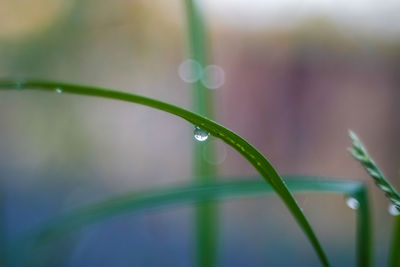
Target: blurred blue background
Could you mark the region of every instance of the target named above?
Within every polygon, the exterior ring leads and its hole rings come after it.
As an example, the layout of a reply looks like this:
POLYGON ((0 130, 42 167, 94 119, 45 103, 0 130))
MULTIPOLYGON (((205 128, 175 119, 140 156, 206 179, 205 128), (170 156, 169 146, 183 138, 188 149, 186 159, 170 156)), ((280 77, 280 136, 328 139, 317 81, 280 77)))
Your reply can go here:
MULTIPOLYGON (((390 237, 392 218, 387 212, 388 202, 346 150, 350 144, 347 134, 349 127, 358 133, 391 182, 398 186, 400 155, 399 91, 400 81, 400 2, 392 0, 376 1, 287 0, 281 1, 208 0, 199 2, 207 21, 212 64, 217 66, 218 86, 214 90, 217 121, 244 137, 269 158, 279 172, 354 178, 369 183, 374 220, 375 261, 378 267, 385 265, 390 237)), ((123 193, 161 187, 191 179, 193 126, 167 114, 138 105, 101 99, 36 92, 0 92, 0 170, 6 238, 12 240, 33 227, 61 213, 123 193)), ((0 5, 0 77, 40 78, 108 87, 151 97, 190 109, 192 89, 178 70, 188 57, 187 26, 182 1, 131 1, 1 0, 0 5)), ((43 266, 192 266, 194 259, 193 208, 186 205, 133 216, 120 216, 81 231, 52 250, 43 266)), ((320 266, 317 257, 303 234, 279 199, 273 196, 229 200, 220 204, 220 225, 219 258, 220 266, 320 266)), ((296 196, 335 266, 353 266, 355 258, 355 213, 347 207, 342 196, 315 194, 296 196)), ((256 174, 255 169, 236 152, 214 138, 209 138, 218 148, 218 157, 209 159, 226 179, 256 174)), ((207 143, 204 154, 207 158, 207 143)))

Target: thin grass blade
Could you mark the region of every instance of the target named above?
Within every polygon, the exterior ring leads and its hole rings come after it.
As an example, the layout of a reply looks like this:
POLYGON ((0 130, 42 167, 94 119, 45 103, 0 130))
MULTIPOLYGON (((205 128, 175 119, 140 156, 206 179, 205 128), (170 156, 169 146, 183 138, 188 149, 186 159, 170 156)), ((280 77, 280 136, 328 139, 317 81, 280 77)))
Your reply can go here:
MULTIPOLYGON (((16 244, 11 254, 13 259, 11 266, 31 265, 41 258, 40 249, 44 247, 51 242, 89 225, 108 219, 121 214, 143 212, 173 205, 173 206, 190 203, 196 203, 201 202, 208 198, 217 199, 222 199, 230 197, 238 197, 264 195, 268 195, 274 193, 274 189, 264 182, 248 178, 231 182, 217 182, 209 184, 195 184, 191 183, 164 189, 160 189, 137 193, 131 193, 120 196, 92 205, 88 206, 61 216, 32 231, 26 236, 22 238, 20 242, 16 244)), ((355 181, 333 180, 321 180, 321 177, 311 178, 295 177, 298 179, 288 181, 288 187, 292 190, 298 193, 306 193, 319 192, 350 195, 357 198, 365 188, 363 184, 355 181)), ((365 209, 359 209, 358 223, 357 240, 362 252, 367 252, 369 248, 368 244, 370 233, 368 227, 363 226, 367 221, 369 214, 365 213, 365 209)), ((366 264, 361 266, 369 266, 368 257, 357 261, 366 264)), ((361 207, 367 206, 364 198, 358 198, 361 207)))
POLYGON ((391 244, 390 249, 389 259, 388 266, 391 267, 400 267, 400 216, 397 216, 394 220, 394 221, 391 244))

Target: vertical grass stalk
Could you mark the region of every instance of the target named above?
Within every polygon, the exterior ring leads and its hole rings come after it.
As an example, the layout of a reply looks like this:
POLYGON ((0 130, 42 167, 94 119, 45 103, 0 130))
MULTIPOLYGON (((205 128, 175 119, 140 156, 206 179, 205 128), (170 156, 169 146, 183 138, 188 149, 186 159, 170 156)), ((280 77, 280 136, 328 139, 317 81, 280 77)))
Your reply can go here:
POLYGON ((357 211, 357 241, 356 245, 357 261, 357 267, 368 267, 372 266, 372 246, 371 223, 371 217, 370 212, 367 192, 366 187, 359 187, 356 193, 354 193, 354 197, 359 201, 360 205, 357 211))
MULTIPOLYGON (((195 209, 196 245, 196 265, 199 267, 211 267, 216 266, 217 258, 217 242, 218 228, 217 207, 213 202, 211 198, 209 201, 197 205, 195 209)), ((187 28, 191 58, 200 64, 202 68, 206 68, 208 60, 207 56, 207 42, 204 21, 202 14, 195 0, 185 0, 186 13, 187 17, 187 28)), ((195 112, 208 118, 214 119, 212 92, 202 84, 201 78, 193 84, 193 108, 195 112)), ((205 144, 197 142, 194 145, 193 160, 194 166, 193 171, 194 179, 200 183, 207 183, 213 181, 208 178, 203 177, 217 177, 217 172, 216 167, 208 163, 203 157, 203 149, 205 144)), ((209 153, 214 154, 216 150, 208 144, 209 153)))
POLYGON ((393 228, 391 245, 390 250, 388 266, 391 267, 399 267, 400 265, 400 216, 396 216, 394 220, 394 224, 393 228))

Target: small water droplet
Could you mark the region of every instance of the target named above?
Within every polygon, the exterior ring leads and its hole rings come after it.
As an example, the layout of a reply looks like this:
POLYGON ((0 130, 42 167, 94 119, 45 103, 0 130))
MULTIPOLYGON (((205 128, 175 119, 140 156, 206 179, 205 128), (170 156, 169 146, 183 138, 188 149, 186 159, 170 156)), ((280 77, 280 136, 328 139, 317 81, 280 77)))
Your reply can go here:
POLYGON ((222 86, 225 82, 225 73, 223 69, 219 66, 215 65, 210 65, 205 68, 204 67, 203 75, 201 79, 203 85, 210 89, 216 89, 222 86))
POLYGON ((388 206, 388 210, 389 214, 394 215, 392 216, 396 216, 400 215, 400 210, 393 204, 391 204, 388 206))
POLYGON ((181 63, 178 69, 178 73, 180 78, 185 82, 188 83, 192 83, 196 82, 201 78, 202 74, 202 68, 200 64, 196 61, 192 59, 187 59, 181 63))
POLYGON ((64 91, 60 88, 56 88, 55 90, 57 93, 61 93, 64 91))
POLYGON ((348 197, 347 199, 346 197, 346 202, 347 206, 354 210, 358 209, 360 204, 359 204, 358 200, 352 197, 348 197))
POLYGON ((209 135, 210 134, 206 131, 196 126, 194 130, 194 138, 199 141, 202 142, 208 139, 209 135))

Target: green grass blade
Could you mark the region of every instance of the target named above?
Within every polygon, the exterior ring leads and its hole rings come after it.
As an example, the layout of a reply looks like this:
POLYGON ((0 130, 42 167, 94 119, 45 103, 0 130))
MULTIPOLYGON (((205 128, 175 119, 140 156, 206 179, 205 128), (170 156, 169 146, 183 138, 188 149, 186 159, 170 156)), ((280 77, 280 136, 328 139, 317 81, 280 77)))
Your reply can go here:
POLYGON ((353 147, 349 149, 354 158, 359 161, 369 174, 374 180, 376 184, 385 194, 388 199, 400 210, 400 195, 393 186, 389 183, 375 163, 369 155, 367 151, 362 143, 354 132, 349 131, 350 139, 351 137, 353 147))
MULTIPOLYGON (((199 8, 196 0, 185 0, 185 8, 187 17, 187 21, 188 29, 187 27, 191 58, 201 65, 202 69, 206 67, 208 63, 207 54, 207 37, 205 23, 200 8, 199 8)), ((213 118, 214 113, 213 90, 206 88, 200 79, 194 83, 193 98, 194 108, 195 112, 209 118, 213 118)))
MULTIPOLYGON (((248 178, 231 182, 217 182, 210 184, 195 184, 191 183, 164 189, 158 189, 140 193, 131 193, 120 196, 86 207, 80 209, 61 216, 43 225, 37 229, 31 232, 18 243, 11 254, 13 259, 12 266, 18 266, 22 264, 35 262, 35 257, 40 257, 39 249, 53 241, 81 228, 100 221, 112 218, 114 216, 129 213, 141 212, 164 207, 170 205, 177 205, 187 203, 196 203, 203 201, 208 198, 217 199, 222 199, 228 197, 238 197, 260 195, 267 195, 274 193, 274 189, 264 182, 248 178)), ((323 192, 350 195, 354 197, 360 197, 359 192, 365 189, 363 184, 355 181, 339 180, 321 180, 320 177, 303 179, 305 178, 297 176, 287 178, 297 178, 287 182, 290 189, 300 193, 323 192)), ((356 234, 363 236, 357 240, 369 241, 365 237, 370 235, 368 228, 361 226, 356 234)), ((365 199, 358 198, 361 208, 365 203, 365 199)), ((364 217, 359 224, 365 223, 367 218, 362 215, 357 218, 364 217)), ((362 246, 369 245, 365 242, 357 244, 362 246)), ((362 266, 369 266, 367 261, 363 261, 368 264, 362 266)), ((364 212, 362 208, 358 212, 364 212)))
POLYGON ((298 204, 282 179, 266 158, 256 149, 240 136, 215 122, 189 111, 170 104, 153 99, 133 94, 87 86, 83 86, 57 82, 35 81, 14 82, 7 80, 0 80, 0 89, 25 90, 31 89, 54 92, 58 89, 65 93, 81 95, 93 96, 130 102, 141 104, 173 114, 182 118, 193 124, 198 126, 207 131, 212 135, 222 140, 237 151, 252 164, 261 175, 271 186, 280 197, 287 207, 311 243, 317 254, 321 262, 325 266, 329 266, 329 262, 325 253, 310 224, 301 210, 298 204))
POLYGON ((400 267, 400 216, 396 216, 394 220, 394 224, 393 228, 392 239, 390 249, 389 259, 388 266, 391 267, 400 267))
MULTIPOLYGON (((212 267, 217 265, 217 249, 218 227, 218 207, 211 201, 202 203, 197 205, 195 213, 196 257, 195 261, 198 267, 212 267)), ((204 20, 196 0, 184 0, 187 18, 187 29, 191 59, 195 60, 204 69, 207 64, 207 44, 204 20)), ((193 106, 195 112, 210 119, 214 118, 213 109, 213 92, 204 86, 200 79, 193 84, 193 106)), ((209 182, 208 179, 217 176, 217 170, 216 166, 211 164, 204 159, 203 154, 204 143, 194 142, 193 160, 194 166, 193 171, 194 179, 200 182, 209 182)), ((208 149, 210 156, 216 153, 214 146, 210 142, 208 149)), ((194 68, 192 71, 196 71, 194 68)))
POLYGON ((363 186, 358 188, 358 189, 352 196, 357 199, 360 204, 357 213, 357 267, 368 267, 372 266, 373 257, 372 248, 371 220, 369 204, 366 187, 363 186))

